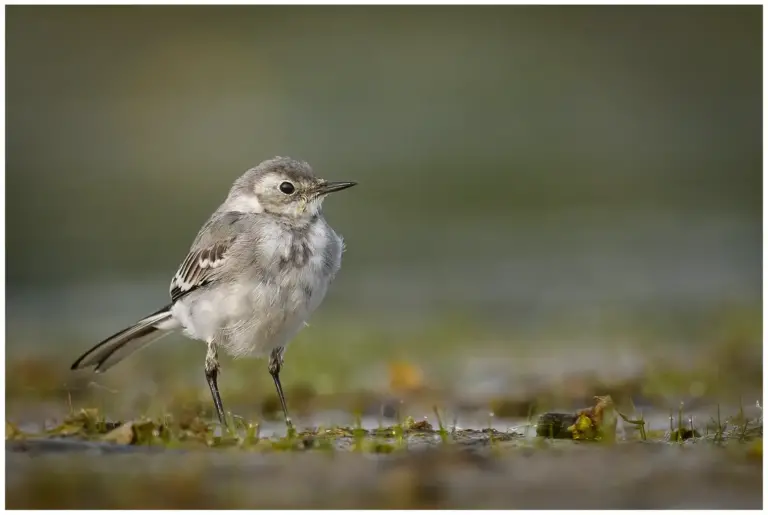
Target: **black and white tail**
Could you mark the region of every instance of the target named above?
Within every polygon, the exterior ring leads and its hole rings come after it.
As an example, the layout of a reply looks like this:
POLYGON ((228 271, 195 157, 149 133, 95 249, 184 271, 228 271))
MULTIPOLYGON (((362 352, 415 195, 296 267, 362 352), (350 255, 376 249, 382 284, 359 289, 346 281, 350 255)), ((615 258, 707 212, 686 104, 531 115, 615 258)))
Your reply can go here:
POLYGON ((166 335, 177 326, 171 315, 171 304, 156 312, 143 318, 130 327, 123 330, 107 338, 86 352, 71 366, 71 370, 90 367, 94 367, 97 372, 103 372, 110 368, 132 353, 144 347, 166 335))

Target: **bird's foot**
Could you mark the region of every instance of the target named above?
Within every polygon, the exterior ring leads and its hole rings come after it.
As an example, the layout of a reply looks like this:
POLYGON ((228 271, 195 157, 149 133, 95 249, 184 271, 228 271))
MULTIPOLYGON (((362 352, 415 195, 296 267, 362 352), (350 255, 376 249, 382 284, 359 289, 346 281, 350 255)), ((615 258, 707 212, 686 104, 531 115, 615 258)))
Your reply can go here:
POLYGON ((294 424, 290 418, 286 418, 285 420, 287 429, 287 437, 289 438, 293 438, 297 436, 297 430, 294 424))

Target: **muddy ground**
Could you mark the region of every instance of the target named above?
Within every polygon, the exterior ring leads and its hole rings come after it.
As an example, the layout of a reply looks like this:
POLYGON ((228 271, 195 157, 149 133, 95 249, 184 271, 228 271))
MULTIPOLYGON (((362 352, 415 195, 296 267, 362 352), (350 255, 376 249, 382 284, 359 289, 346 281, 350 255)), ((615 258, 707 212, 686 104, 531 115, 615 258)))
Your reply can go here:
POLYGON ((114 423, 78 428, 77 423, 63 424, 44 435, 15 434, 11 427, 6 445, 6 496, 8 508, 110 509, 191 508, 407 508, 692 509, 762 508, 762 425, 749 425, 745 432, 735 426, 723 433, 673 442, 667 432, 653 432, 643 441, 627 427, 614 443, 535 437, 535 428, 521 426, 507 429, 440 429, 412 419, 403 424, 380 429, 359 427, 304 430, 288 436, 262 434, 242 428, 230 436, 200 421, 170 427, 146 421, 118 426, 114 423))
POLYGON ((251 360, 226 361, 221 384, 226 409, 237 415, 237 435, 226 435, 217 424, 197 353, 180 344, 144 351, 107 374, 72 373, 68 368, 79 341, 37 354, 22 350, 9 354, 6 372, 6 501, 9 508, 522 508, 578 509, 758 508, 762 507, 762 377, 761 324, 758 315, 703 336, 697 346, 669 346, 661 337, 634 344, 547 346, 540 342, 524 347, 485 344, 485 352, 476 343, 479 330, 438 327, 434 333, 361 346, 354 335, 341 339, 336 328, 326 340, 315 329, 316 344, 295 347, 283 381, 298 434, 288 436, 271 380, 262 365, 251 360), (610 394, 625 415, 645 420, 645 437, 634 425, 618 421, 615 442, 538 438, 535 425, 542 414, 555 411, 574 413, 597 396, 610 394), (678 443, 669 430, 682 427, 698 434, 678 443))

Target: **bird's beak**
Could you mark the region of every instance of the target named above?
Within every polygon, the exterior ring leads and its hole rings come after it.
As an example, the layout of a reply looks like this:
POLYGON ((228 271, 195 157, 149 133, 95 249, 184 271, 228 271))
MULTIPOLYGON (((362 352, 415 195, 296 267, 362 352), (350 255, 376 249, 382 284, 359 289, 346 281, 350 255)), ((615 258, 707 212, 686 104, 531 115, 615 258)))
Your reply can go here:
POLYGON ((343 190, 356 185, 356 182, 329 182, 323 184, 318 187, 317 192, 318 195, 325 195, 334 192, 343 190))

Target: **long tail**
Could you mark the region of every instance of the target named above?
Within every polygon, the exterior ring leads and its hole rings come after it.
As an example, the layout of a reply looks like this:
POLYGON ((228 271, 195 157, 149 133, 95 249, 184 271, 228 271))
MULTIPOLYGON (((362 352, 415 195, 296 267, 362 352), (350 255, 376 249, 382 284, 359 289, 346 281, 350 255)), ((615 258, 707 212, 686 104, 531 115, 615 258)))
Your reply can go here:
POLYGON ((127 328, 107 338, 86 352, 70 366, 72 370, 89 367, 95 367, 96 372, 103 372, 119 362, 127 356, 166 335, 177 326, 170 312, 171 304, 152 314, 149 315, 127 328))

